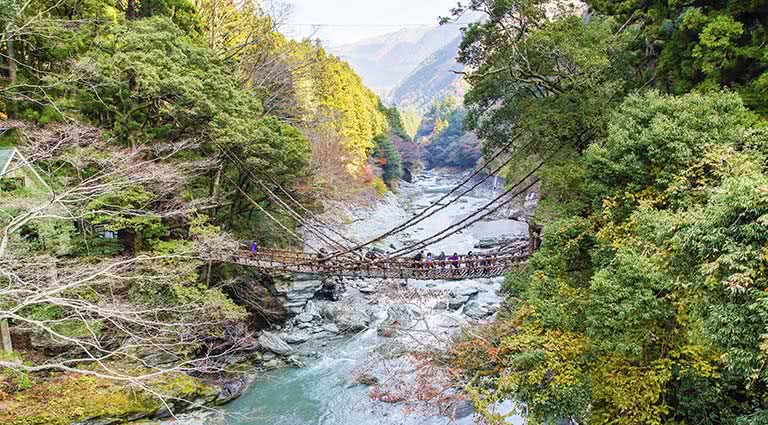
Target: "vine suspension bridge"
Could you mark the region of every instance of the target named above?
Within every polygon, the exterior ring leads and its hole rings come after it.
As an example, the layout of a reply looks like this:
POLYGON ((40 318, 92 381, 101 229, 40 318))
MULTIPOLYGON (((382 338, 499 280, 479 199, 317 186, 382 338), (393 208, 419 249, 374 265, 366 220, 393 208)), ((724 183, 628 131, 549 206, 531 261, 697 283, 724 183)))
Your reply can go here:
POLYGON ((211 253, 208 257, 212 260, 252 267, 267 273, 296 273, 334 275, 341 277, 440 280, 458 280, 472 278, 500 276, 526 261, 532 250, 527 247, 509 250, 493 255, 486 253, 475 256, 465 255, 438 260, 427 261, 409 257, 412 253, 420 251, 457 233, 490 216, 533 187, 538 181, 533 175, 543 165, 544 160, 513 185, 461 220, 426 238, 409 244, 386 254, 376 254, 365 248, 412 227, 454 203, 481 185, 512 161, 512 154, 480 178, 481 173, 511 147, 516 140, 512 140, 472 173, 448 192, 409 219, 377 237, 362 243, 353 240, 340 233, 306 208, 270 176, 261 175, 255 172, 223 146, 219 146, 226 158, 239 168, 241 172, 266 194, 269 199, 281 208, 301 226, 325 245, 333 248, 332 252, 316 248, 302 237, 286 227, 239 186, 234 185, 245 198, 292 237, 305 246, 304 250, 259 249, 254 252, 248 248, 249 244, 241 244, 240 248, 224 253, 211 253))

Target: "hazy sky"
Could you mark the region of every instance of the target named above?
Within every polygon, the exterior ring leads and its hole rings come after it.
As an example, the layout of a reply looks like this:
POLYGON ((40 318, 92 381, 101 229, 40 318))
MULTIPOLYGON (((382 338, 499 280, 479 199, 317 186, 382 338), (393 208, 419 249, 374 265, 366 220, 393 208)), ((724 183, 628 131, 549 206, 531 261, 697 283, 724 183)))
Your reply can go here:
POLYGON ((336 46, 395 31, 405 26, 413 26, 436 25, 439 16, 447 16, 451 7, 456 6, 457 0, 283 0, 294 8, 288 24, 282 30, 290 36, 299 38, 314 34, 313 37, 322 39, 327 46, 336 46), (318 27, 317 24, 329 25, 318 27))

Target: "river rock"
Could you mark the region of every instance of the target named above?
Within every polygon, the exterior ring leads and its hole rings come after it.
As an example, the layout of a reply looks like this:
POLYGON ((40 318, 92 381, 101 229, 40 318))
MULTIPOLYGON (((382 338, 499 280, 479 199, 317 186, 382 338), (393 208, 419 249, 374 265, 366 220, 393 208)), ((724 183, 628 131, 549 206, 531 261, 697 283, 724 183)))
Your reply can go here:
POLYGON ((306 313, 310 314, 314 316, 320 316, 320 308, 318 307, 316 302, 312 300, 311 300, 306 303, 306 304, 304 308, 304 313, 306 313))
POLYGON ((290 365, 297 368, 303 368, 304 364, 301 360, 297 355, 292 355, 287 357, 286 362, 290 365))
POLYGON ((473 404, 471 400, 460 400, 453 403, 453 404, 450 408, 452 415, 450 416, 456 419, 460 419, 469 416, 474 413, 474 408, 473 404))
POLYGON ((370 320, 369 316, 363 311, 358 310, 350 306, 327 304, 322 309, 322 313, 325 318, 334 322, 342 332, 357 332, 366 329, 370 320))
POLYGON ((291 314, 297 314, 302 313, 307 302, 311 300, 323 289, 324 281, 318 279, 314 276, 306 274, 296 273, 298 274, 277 277, 273 279, 272 290, 275 293, 283 300, 283 307, 291 314))
POLYGON ((265 363, 264 362, 263 367, 267 370, 271 370, 281 368, 285 365, 283 361, 278 358, 275 358, 265 363))
POLYGON ((160 368, 169 367, 176 363, 180 359, 175 354, 165 351, 160 350, 156 351, 148 352, 143 350, 138 356, 147 366, 160 368))
POLYGON ((327 332, 332 333, 339 333, 339 329, 337 325, 333 323, 327 323, 322 326, 322 329, 327 332))
POLYGON ((387 307, 385 318, 392 320, 396 320, 405 323, 422 317, 422 315, 418 308, 412 305, 406 304, 393 304, 387 307))
POLYGON ((483 238, 478 241, 479 242, 474 245, 474 248, 479 249, 486 249, 494 247, 499 245, 502 243, 501 238, 489 237, 491 238, 483 238))
POLYGON ((477 301, 472 301, 465 305, 463 313, 467 316, 474 319, 482 319, 490 316, 498 310, 498 305, 492 304, 487 304, 481 303, 477 301))
POLYGON ((363 286, 359 288, 359 291, 364 294, 372 294, 377 292, 377 290, 368 286, 363 286))
POLYGON ((311 338, 308 332, 302 331, 296 331, 298 332, 280 334, 279 337, 284 341, 289 344, 299 344, 307 341, 311 338))
POLYGON ((460 323, 456 318, 449 315, 443 314, 434 319, 433 323, 437 326, 443 328, 454 328, 458 327, 460 323))
POLYGON ((449 299, 448 304, 448 308, 452 310, 457 310, 469 300, 469 296, 463 295, 459 295, 461 296, 454 296, 449 299))
POLYGON ((224 404, 234 399, 239 397, 247 387, 247 381, 243 378, 239 378, 234 380, 224 383, 221 388, 220 392, 216 395, 215 402, 217 404, 224 404))
POLYGON ((265 331, 259 336, 258 340, 259 344, 264 348, 276 354, 281 355, 287 355, 292 353, 293 349, 284 341, 278 336, 269 332, 265 331))
POLYGON ((297 323, 307 323, 311 322, 316 318, 313 314, 305 312, 301 312, 303 313, 298 314, 295 319, 297 323))
POLYGON ((475 295, 480 292, 479 288, 475 287, 467 287, 469 288, 465 288, 459 293, 463 296, 466 296, 471 297, 475 295))

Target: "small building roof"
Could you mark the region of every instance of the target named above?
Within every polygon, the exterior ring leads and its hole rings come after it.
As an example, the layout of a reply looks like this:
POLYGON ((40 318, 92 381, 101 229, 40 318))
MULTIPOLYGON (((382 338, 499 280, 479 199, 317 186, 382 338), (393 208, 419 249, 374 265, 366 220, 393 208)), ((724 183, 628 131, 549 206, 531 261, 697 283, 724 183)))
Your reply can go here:
POLYGON ((16 148, 0 148, 0 176, 5 174, 11 162, 17 151, 16 148))
POLYGON ((7 148, 0 148, 0 177, 7 173, 10 166, 14 159, 17 158, 23 165, 25 167, 31 171, 34 176, 44 187, 48 188, 48 185, 35 169, 18 150, 14 147, 9 147, 7 148))

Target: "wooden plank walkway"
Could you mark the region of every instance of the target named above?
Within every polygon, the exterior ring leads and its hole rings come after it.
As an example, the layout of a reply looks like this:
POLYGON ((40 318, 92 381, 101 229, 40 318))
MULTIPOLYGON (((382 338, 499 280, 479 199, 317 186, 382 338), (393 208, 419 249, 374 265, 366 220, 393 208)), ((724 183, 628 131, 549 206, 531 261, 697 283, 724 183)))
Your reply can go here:
POLYGON ((268 249, 260 249, 256 254, 244 249, 233 254, 211 259, 224 262, 253 267, 266 272, 317 274, 359 278, 380 278, 434 280, 457 280, 500 276, 527 260, 527 252, 488 257, 482 256, 460 256, 457 261, 433 261, 429 264, 415 261, 411 258, 398 258, 392 259, 384 257, 362 259, 357 256, 349 255, 328 260, 324 260, 317 255, 299 251, 268 249))

